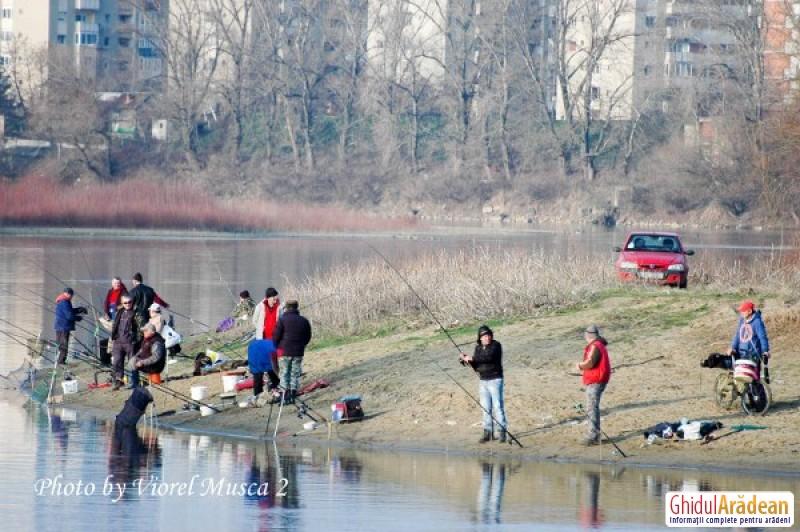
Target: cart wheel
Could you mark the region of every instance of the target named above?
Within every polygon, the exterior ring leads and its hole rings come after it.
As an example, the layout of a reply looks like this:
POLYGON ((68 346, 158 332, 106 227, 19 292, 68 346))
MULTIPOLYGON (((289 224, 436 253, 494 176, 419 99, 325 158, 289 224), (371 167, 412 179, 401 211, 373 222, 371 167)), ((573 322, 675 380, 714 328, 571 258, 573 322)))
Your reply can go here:
POLYGON ((769 408, 772 401, 772 395, 769 386, 762 381, 757 381, 749 384, 742 396, 741 404, 744 412, 749 415, 765 415, 769 408))

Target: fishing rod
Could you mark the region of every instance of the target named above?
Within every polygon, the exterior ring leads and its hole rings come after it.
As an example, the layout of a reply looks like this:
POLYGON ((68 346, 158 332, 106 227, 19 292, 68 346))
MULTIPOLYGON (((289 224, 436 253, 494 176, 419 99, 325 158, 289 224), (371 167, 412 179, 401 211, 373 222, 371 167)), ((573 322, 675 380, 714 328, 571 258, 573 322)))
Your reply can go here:
POLYGON ((611 443, 616 450, 623 458, 627 458, 627 456, 622 450, 602 429, 599 425, 599 421, 596 422, 592 420, 588 413, 583 407, 581 403, 575 405, 576 411, 582 413, 586 418, 594 427, 598 431, 611 443))
MULTIPOLYGON (((14 292, 7 288, 0 286, 0 290, 1 289, 6 292, 12 296, 17 298, 25 302, 29 303, 55 315, 56 311, 48 306, 31 300, 24 297, 14 292)), ((75 322, 75 326, 89 333, 89 334, 93 334, 93 331, 88 327, 84 325, 79 322, 75 322)), ((49 300, 45 300, 49 302, 49 300)))
MULTIPOLYGON (((43 271, 47 275, 60 283, 63 287, 69 286, 69 283, 60 278, 56 275, 45 268, 44 265, 38 263, 31 258, 27 257, 24 259, 27 260, 32 264, 43 271)), ((73 288, 76 296, 85 302, 86 302, 89 307, 93 309, 93 311, 97 312, 97 308, 93 304, 92 302, 79 293, 73 288)))
MULTIPOLYGON (((376 254, 380 256, 383 260, 400 278, 421 303, 423 307, 457 350, 461 354, 461 350, 453 338, 440 322, 424 300, 416 291, 410 283, 402 274, 379 250, 366 240, 363 242, 372 249, 376 254)), ((478 405, 480 409, 490 417, 494 423, 505 430, 511 442, 516 443, 520 448, 524 448, 521 443, 507 428, 496 419, 492 412, 488 410, 456 379, 441 367, 434 359, 430 359, 436 366, 441 371, 449 378, 474 402, 478 405)))

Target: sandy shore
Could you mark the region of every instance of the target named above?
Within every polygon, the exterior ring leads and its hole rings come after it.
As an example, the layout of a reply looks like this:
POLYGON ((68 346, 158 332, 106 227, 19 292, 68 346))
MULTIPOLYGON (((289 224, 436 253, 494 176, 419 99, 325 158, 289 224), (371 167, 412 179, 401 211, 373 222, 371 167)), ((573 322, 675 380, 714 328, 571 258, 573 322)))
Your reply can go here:
MULTIPOLYGON (((734 298, 693 291, 649 290, 626 295, 623 291, 595 303, 543 317, 495 326, 496 339, 503 343, 507 412, 511 430, 525 447, 491 443, 479 445, 481 411, 443 372, 447 372, 477 397, 477 375, 457 364, 454 348, 434 327, 310 352, 306 355, 304 383, 323 377, 332 384, 305 397, 309 405, 327 417, 332 403, 344 394, 361 394, 367 418, 363 422, 333 425, 329 441, 325 425, 305 434, 295 406, 285 407, 277 439, 406 450, 506 455, 551 461, 612 462, 670 467, 693 467, 800 473, 800 395, 795 384, 800 381, 800 361, 792 354, 800 319, 800 306, 781 299, 767 298, 763 307, 773 352, 771 365, 773 405, 766 416, 748 417, 738 408, 724 412, 712 400, 713 383, 720 371, 700 368, 700 362, 709 352, 725 350, 735 327, 734 298), (586 430, 584 418, 574 410, 575 403, 586 403, 574 365, 584 347, 580 332, 587 323, 599 323, 610 342, 612 365, 617 367, 602 402, 602 427, 629 457, 623 459, 610 444, 587 448, 579 444, 586 430), (697 441, 676 441, 646 446, 641 431, 661 421, 677 421, 682 418, 719 420, 727 427, 739 424, 760 425, 767 429, 738 432, 704 446, 697 441)), ((176 410, 176 414, 160 417, 162 427, 263 438, 269 408, 228 408, 218 414, 201 418, 198 412, 181 410, 183 402, 156 391, 158 411, 176 410)), ((111 414, 118 411, 130 392, 105 388, 57 398, 65 404, 95 409, 111 414)), ((194 384, 208 385, 215 403, 222 388, 219 373, 168 382, 169 387, 186 394, 194 384)), ((93 371, 81 363, 71 368, 84 383, 91 380, 93 371)), ((171 367, 171 374, 190 374, 188 358, 171 367)), ((472 330, 455 336, 458 343, 474 341, 472 330)))

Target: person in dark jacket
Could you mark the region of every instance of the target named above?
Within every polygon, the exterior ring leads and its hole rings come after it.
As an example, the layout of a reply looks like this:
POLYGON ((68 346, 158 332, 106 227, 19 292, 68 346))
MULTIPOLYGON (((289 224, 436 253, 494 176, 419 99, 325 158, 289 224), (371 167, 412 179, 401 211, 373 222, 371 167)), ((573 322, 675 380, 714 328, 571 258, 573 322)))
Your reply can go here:
POLYGON ((121 309, 117 311, 112 327, 111 338, 113 342, 112 353, 112 359, 114 378, 115 379, 114 390, 118 390, 123 384, 122 379, 126 360, 132 358, 137 351, 141 337, 136 321, 136 315, 133 309, 133 300, 129 294, 126 294, 121 297, 121 309))
POLYGON ((168 308, 169 306, 155 291, 154 289, 144 284, 142 274, 137 272, 134 275, 132 280, 133 288, 129 293, 133 302, 133 306, 137 317, 137 323, 140 328, 149 321, 149 308, 154 302, 159 304, 163 308, 168 308))
POLYGON ((479 442, 484 443, 493 438, 493 427, 495 419, 499 425, 497 437, 501 443, 506 442, 507 432, 507 423, 504 405, 504 385, 502 361, 502 345, 493 339, 493 332, 488 326, 484 325, 479 328, 477 343, 473 355, 469 356, 464 353, 460 353, 460 361, 471 366, 479 376, 479 385, 480 403, 483 410, 483 434, 479 442))
POLYGON ((59 351, 58 364, 64 364, 66 360, 71 331, 75 331, 75 323, 82 320, 87 311, 84 307, 73 307, 71 302, 74 294, 73 288, 66 287, 63 291, 56 299, 55 318, 54 326, 59 351))
POLYGON ((281 380, 286 390, 285 401, 293 403, 299 389, 304 351, 311 339, 312 335, 311 325, 307 319, 300 315, 298 301, 290 300, 285 303, 285 309, 276 326, 273 335, 273 342, 277 349, 283 352, 281 367, 281 380))
POLYGON ((141 330, 143 336, 143 340, 137 354, 129 361, 129 368, 131 371, 131 388, 136 388, 139 384, 139 372, 150 374, 160 374, 163 370, 166 364, 166 349, 164 339, 156 331, 154 325, 147 323, 141 330))

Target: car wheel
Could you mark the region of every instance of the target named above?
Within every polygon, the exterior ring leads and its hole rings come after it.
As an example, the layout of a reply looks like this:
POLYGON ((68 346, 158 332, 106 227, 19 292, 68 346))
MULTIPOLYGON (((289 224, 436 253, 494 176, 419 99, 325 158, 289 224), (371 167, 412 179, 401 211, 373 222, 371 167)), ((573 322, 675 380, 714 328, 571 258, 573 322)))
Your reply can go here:
POLYGON ((685 279, 684 277, 684 279, 680 281, 679 286, 680 289, 686 289, 688 285, 688 279, 685 279))

